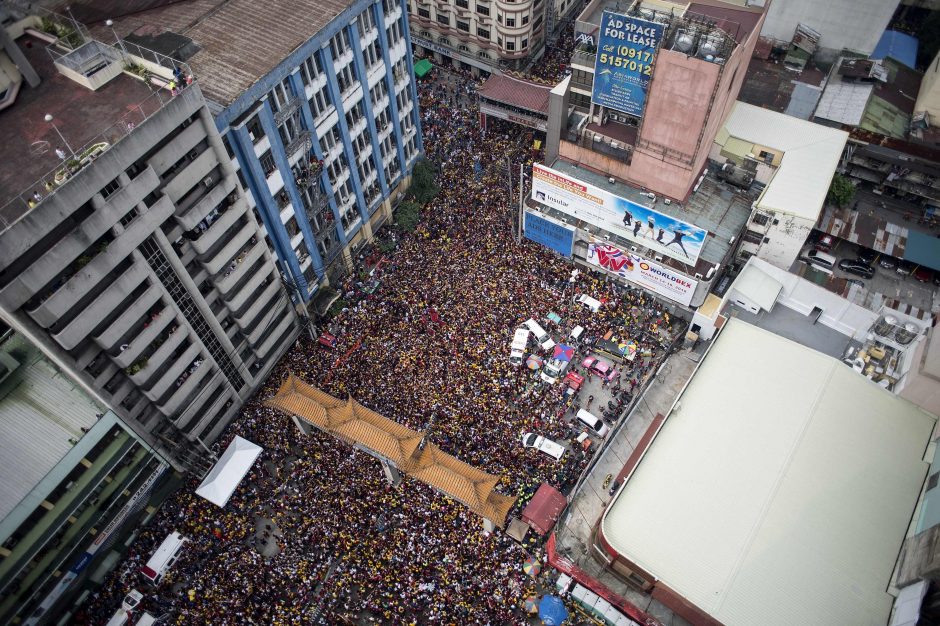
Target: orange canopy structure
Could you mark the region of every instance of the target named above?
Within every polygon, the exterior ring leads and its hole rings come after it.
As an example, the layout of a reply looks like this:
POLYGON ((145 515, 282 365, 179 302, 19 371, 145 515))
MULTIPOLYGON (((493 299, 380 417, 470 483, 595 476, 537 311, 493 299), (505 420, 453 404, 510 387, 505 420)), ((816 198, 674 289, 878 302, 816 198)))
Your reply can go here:
POLYGON ((463 503, 475 513, 501 527, 516 499, 493 491, 500 477, 486 473, 447 454, 434 444, 421 445, 425 434, 408 428, 365 407, 350 397, 346 400, 341 400, 305 383, 291 373, 276 394, 265 401, 265 405, 294 415, 317 428, 350 444, 363 447, 394 464, 399 470, 429 485, 439 491, 463 503))

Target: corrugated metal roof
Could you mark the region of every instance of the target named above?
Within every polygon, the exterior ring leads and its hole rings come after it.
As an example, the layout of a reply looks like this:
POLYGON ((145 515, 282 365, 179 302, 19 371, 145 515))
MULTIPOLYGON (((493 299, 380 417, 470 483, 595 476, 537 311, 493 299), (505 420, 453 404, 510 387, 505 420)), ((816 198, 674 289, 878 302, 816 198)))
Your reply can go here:
POLYGON ((603 534, 612 547, 678 594, 727 626, 837 625, 886 624, 894 598, 886 590, 927 471, 923 456, 936 422, 934 416, 870 382, 835 359, 731 317, 634 472, 602 518, 603 534))
MULTIPOLYGON (((225 107, 233 103, 238 96, 260 79, 269 73, 291 53, 322 29, 352 4, 351 0, 267 0, 260 2, 253 0, 182 0, 113 18, 116 32, 124 38, 131 34, 154 37, 166 32, 186 35, 201 49, 186 60, 193 71, 206 98, 225 107)), ((105 25, 98 22, 91 30, 105 41, 112 40, 113 36, 105 25)), ((72 5, 93 5, 99 0, 79 0, 72 5)), ((116 14, 126 12, 116 7, 116 14)))
POLYGON ((834 80, 825 88, 817 106, 814 115, 819 118, 853 126, 857 126, 861 120, 874 86, 870 83, 856 83, 834 80))
POLYGON ((912 69, 916 67, 916 60, 919 43, 916 38, 908 34, 893 30, 886 30, 879 41, 869 58, 879 60, 888 57, 892 57, 912 69))
POLYGON ((97 414, 104 412, 73 381, 64 375, 35 348, 19 335, 13 335, 0 349, 14 357, 21 364, 0 386, 0 393, 6 393, 0 400, 0 519, 4 518, 69 451, 74 446, 69 440, 78 441, 84 435, 82 428, 89 429, 97 422, 97 414))
POLYGON ((480 97, 487 98, 499 102, 547 115, 548 109, 549 95, 553 86, 549 85, 542 85, 507 76, 492 74, 485 82, 479 91, 480 97))
POLYGON ((728 135, 782 151, 784 155, 779 166, 758 201, 758 206, 767 210, 789 214, 816 221, 822 208, 848 136, 845 132, 737 101, 725 124, 728 135))

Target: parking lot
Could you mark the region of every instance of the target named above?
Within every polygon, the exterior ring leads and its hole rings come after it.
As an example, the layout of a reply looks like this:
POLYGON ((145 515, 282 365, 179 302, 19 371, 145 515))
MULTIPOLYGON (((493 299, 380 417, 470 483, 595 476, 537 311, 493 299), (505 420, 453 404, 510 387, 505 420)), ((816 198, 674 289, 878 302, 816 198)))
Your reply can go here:
POLYGON ((871 264, 875 271, 871 278, 866 278, 844 271, 838 267, 838 261, 845 259, 857 259, 861 248, 855 244, 838 239, 828 252, 838 260, 831 275, 818 271, 799 259, 792 270, 804 277, 842 295, 852 302, 871 310, 879 310, 883 305, 921 319, 927 319, 934 313, 940 311, 940 297, 938 297, 938 287, 932 279, 937 275, 932 272, 927 282, 923 282, 912 275, 899 274, 896 269, 881 267, 880 257, 871 264))

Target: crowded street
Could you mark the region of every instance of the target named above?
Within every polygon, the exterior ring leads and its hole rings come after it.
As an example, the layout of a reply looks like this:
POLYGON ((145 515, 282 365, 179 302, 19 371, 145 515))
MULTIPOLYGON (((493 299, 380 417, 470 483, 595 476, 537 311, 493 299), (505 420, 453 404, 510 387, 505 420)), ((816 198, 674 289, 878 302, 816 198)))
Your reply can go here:
MULTIPOLYGON (((481 520, 463 505, 410 478, 393 489, 374 458, 322 433, 302 435, 289 416, 263 405, 290 372, 340 399, 352 395, 358 402, 410 428, 429 431, 433 442, 458 459, 502 478, 496 491, 519 498, 509 518, 517 516, 543 481, 569 494, 605 441, 592 431, 587 446, 577 439, 585 429, 573 418, 579 408, 589 408, 615 428, 684 328, 650 294, 613 283, 528 240, 514 238, 519 164, 540 160, 533 132, 496 122, 482 132, 474 96, 482 80, 440 68, 418 85, 426 159, 436 167, 440 194, 424 208, 415 232, 396 231, 396 249, 382 256, 374 247, 356 261, 361 265, 339 286, 343 310, 318 328, 336 337, 335 347, 326 347, 304 333, 212 448, 217 455, 238 435, 259 445, 264 451, 224 509, 195 496, 196 477, 171 497, 140 532, 124 560, 84 604, 75 623, 104 624, 132 588, 144 594, 143 607, 175 624, 529 624, 524 600, 546 593, 548 568, 539 579, 522 570, 527 556, 544 560, 543 538, 531 532, 521 544, 500 528, 485 533, 481 520), (588 380, 582 388, 566 395, 564 383, 547 384, 536 369, 508 362, 514 331, 528 319, 537 320, 558 344, 574 343, 570 371, 588 380), (173 530, 190 539, 177 562, 157 586, 147 585, 137 572, 161 542, 173 530), (606 359, 616 373, 598 378, 583 364, 597 341, 614 337, 631 344, 631 359, 606 359), (560 460, 521 445, 521 435, 532 432, 562 444, 567 451, 560 460), (365 290, 361 272, 376 266, 377 288, 365 290), (602 303, 597 312, 576 300, 583 294, 602 303), (566 340, 577 325, 583 328, 580 342, 566 340), (506 170, 514 171, 510 194, 506 170)), ((388 241, 391 225, 376 236, 388 241)), ((541 351, 530 341, 527 354, 541 351)))

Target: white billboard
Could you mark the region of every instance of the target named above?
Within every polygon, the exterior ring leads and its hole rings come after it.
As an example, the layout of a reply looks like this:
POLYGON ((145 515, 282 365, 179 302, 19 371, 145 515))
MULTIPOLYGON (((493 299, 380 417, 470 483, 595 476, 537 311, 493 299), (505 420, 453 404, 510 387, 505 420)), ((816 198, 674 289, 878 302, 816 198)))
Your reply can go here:
POLYGON ((589 244, 586 260, 591 264, 614 273, 642 287, 686 306, 690 304, 698 282, 667 267, 630 252, 624 251, 606 242, 593 239, 589 244))
POLYGON ((631 201, 538 164, 533 164, 532 198, 538 202, 632 241, 642 246, 690 265, 695 265, 701 252, 707 234, 706 230, 631 201))

